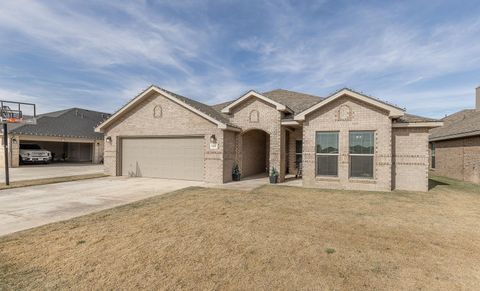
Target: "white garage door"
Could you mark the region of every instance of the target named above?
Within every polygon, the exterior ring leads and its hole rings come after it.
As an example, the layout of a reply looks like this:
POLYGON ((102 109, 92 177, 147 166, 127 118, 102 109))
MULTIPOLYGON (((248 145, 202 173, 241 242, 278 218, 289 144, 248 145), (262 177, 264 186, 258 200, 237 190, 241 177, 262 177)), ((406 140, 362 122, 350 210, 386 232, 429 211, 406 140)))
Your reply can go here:
POLYGON ((181 138, 140 138, 122 139, 122 175, 127 176, 152 177, 191 180, 204 180, 204 141, 203 137, 183 137, 181 138))

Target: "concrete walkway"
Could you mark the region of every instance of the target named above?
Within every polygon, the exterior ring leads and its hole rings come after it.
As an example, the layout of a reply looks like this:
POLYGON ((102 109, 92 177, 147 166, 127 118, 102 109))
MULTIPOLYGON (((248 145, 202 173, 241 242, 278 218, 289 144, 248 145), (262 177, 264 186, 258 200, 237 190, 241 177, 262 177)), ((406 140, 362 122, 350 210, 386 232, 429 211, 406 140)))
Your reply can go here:
MULTIPOLYGON (((207 184, 204 186, 208 187, 225 189, 229 189, 245 191, 250 191, 261 186, 269 184, 269 177, 265 174, 256 175, 244 178, 240 181, 233 182, 229 182, 224 184, 207 184)), ((302 187, 302 179, 295 179, 293 175, 287 175, 287 179, 285 182, 276 184, 274 185, 289 186, 295 186, 302 187)))
MULTIPOLYGON (((103 173, 103 165, 99 164, 83 163, 52 163, 54 164, 40 165, 23 165, 17 168, 10 168, 10 181, 15 181, 39 179, 48 178, 68 176, 92 174, 103 173)), ((5 173, 4 169, 0 169, 0 183, 5 183, 5 173)))
POLYGON ((95 179, 29 187, 4 190, 0 191, 0 236, 10 233, 90 213, 124 204, 191 186, 204 186, 204 182, 141 178, 113 177, 95 179))

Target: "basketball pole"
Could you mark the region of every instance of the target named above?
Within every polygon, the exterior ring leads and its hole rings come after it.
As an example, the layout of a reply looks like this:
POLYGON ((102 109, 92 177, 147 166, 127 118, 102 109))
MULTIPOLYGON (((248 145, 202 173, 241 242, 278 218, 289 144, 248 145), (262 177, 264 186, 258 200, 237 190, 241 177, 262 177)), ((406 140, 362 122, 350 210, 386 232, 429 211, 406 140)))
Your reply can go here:
POLYGON ((9 177, 9 168, 8 149, 8 131, 7 133, 8 126, 6 122, 4 122, 3 125, 3 137, 4 151, 5 171, 5 182, 7 186, 10 184, 9 177))

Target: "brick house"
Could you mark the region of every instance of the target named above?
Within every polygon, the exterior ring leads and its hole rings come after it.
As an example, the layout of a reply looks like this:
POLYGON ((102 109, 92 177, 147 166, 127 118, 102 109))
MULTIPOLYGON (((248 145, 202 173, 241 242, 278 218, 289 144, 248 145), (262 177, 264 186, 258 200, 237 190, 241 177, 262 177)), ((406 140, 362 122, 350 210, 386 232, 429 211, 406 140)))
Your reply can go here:
MULTIPOLYGON (((110 116, 108 113, 100 112, 79 108, 70 108, 68 109, 46 113, 39 115, 35 125, 31 124, 8 124, 8 149, 9 167, 19 167, 20 163, 20 150, 24 144, 36 144, 52 153, 54 161, 75 162, 89 162, 96 164, 103 162, 103 149, 104 139, 103 134, 94 131, 96 125, 110 116)), ((4 152, 0 150, 0 168, 4 168, 4 152)))
POLYGON ((239 166, 243 177, 266 173, 273 167, 278 170, 280 183, 288 176, 296 174, 301 164, 303 185, 309 187, 390 191, 394 189, 428 191, 428 130, 443 124, 435 120, 407 114, 404 109, 348 89, 343 89, 325 98, 284 90, 276 90, 264 93, 250 91, 232 101, 212 106, 207 105, 152 85, 98 126, 96 130, 105 134, 105 170, 106 174, 200 180, 213 183, 225 183, 232 180, 232 168, 236 162, 239 166))
POLYGON ((435 172, 435 174, 469 182, 480 183, 480 86, 476 90, 476 108, 463 110, 443 118, 444 126, 437 128, 431 130, 430 135, 431 170, 435 172))

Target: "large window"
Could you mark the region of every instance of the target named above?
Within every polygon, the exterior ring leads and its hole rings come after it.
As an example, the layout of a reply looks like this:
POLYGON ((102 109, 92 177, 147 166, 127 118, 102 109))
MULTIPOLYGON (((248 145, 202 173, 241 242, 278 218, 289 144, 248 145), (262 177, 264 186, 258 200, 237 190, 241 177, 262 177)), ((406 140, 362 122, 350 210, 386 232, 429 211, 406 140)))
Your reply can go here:
POLYGON ((338 145, 338 132, 316 132, 316 174, 319 176, 338 176, 338 152, 339 154, 338 145))
POLYGON ((431 143, 431 168, 434 169, 436 168, 436 164, 435 153, 436 149, 435 147, 435 143, 431 143))
POLYGON ((298 169, 299 167, 299 166, 302 162, 302 155, 303 149, 302 151, 303 145, 303 141, 301 140, 296 140, 295 149, 295 164, 298 169))
POLYGON ((350 165, 350 177, 357 178, 373 178, 374 162, 374 132, 370 131, 352 131, 349 135, 349 143, 350 165))

